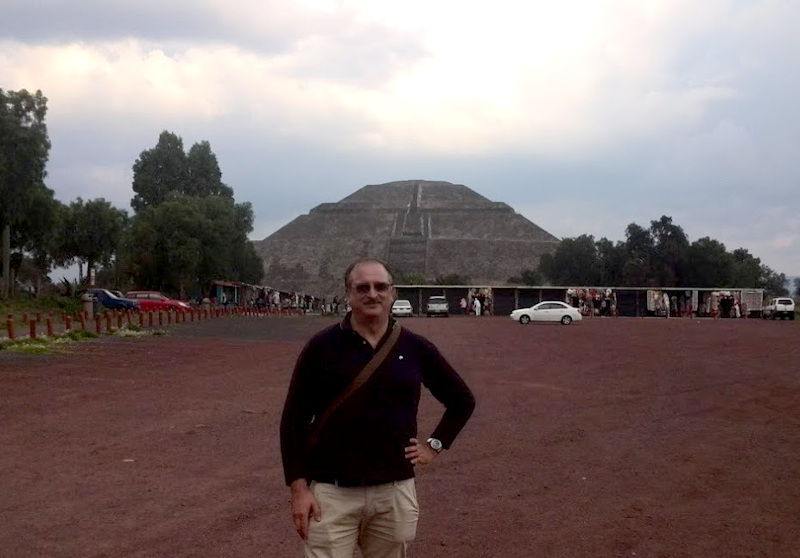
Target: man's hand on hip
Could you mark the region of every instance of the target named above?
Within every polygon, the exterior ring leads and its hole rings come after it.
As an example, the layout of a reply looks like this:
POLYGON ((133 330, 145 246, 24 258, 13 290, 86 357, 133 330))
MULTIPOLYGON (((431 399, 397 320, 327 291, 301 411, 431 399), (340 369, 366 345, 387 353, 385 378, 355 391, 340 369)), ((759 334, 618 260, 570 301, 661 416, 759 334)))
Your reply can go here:
POLYGON ((306 479, 297 479, 290 484, 291 492, 291 504, 292 516, 296 530, 302 539, 307 539, 309 530, 309 522, 312 515, 318 523, 321 519, 321 511, 317 501, 310 489, 306 479))
POLYGON ((435 450, 433 450, 427 442, 421 442, 415 438, 411 438, 410 441, 411 445, 405 448, 405 457, 410 460, 413 465, 425 465, 431 463, 438 454, 435 450))

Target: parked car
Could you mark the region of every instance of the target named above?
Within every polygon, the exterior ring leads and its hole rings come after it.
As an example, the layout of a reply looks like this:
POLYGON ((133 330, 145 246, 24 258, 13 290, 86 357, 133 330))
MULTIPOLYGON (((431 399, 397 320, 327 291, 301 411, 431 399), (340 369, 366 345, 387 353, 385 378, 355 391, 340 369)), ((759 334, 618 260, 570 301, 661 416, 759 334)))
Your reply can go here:
POLYGON ((782 319, 787 318, 794 321, 795 304, 793 298, 784 297, 779 298, 774 298, 769 301, 767 305, 763 308, 762 315, 763 319, 782 319))
POLYGON ((135 310, 140 307, 136 301, 126 298, 118 297, 110 291, 106 289, 96 288, 89 288, 85 292, 92 295, 94 299, 98 302, 105 308, 113 310, 135 310))
POLYGON ((178 300, 169 298, 157 291, 129 291, 126 295, 127 298, 137 301, 142 311, 159 311, 164 310, 187 311, 191 309, 188 303, 178 300))
POLYGON ((434 315, 439 315, 447 317, 449 314, 449 304, 445 296, 431 296, 428 300, 426 310, 427 316, 430 317, 434 315))
POLYGON ((526 324, 532 321, 541 322, 559 322, 567 326, 573 322, 582 320, 582 316, 578 310, 570 305, 560 301, 543 301, 529 308, 516 309, 509 315, 512 320, 518 321, 522 324, 526 324))
POLYGON ((399 317, 413 317, 413 309, 411 303, 407 300, 396 300, 392 306, 392 316, 399 317))

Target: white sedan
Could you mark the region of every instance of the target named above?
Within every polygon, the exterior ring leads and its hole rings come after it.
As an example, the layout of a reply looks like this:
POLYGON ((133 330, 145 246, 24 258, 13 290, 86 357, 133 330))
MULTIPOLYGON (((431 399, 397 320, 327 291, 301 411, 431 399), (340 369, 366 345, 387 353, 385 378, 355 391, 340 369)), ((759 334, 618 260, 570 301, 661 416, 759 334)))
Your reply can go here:
POLYGON ((557 301, 543 301, 529 308, 516 309, 509 315, 512 320, 518 321, 522 324, 526 324, 532 321, 549 322, 559 322, 562 324, 567 325, 575 321, 582 321, 582 316, 577 309, 563 302, 557 301))
POLYGON ((393 316, 398 317, 406 316, 409 317, 413 316, 413 310, 412 306, 408 300, 397 300, 393 303, 391 312, 393 316))

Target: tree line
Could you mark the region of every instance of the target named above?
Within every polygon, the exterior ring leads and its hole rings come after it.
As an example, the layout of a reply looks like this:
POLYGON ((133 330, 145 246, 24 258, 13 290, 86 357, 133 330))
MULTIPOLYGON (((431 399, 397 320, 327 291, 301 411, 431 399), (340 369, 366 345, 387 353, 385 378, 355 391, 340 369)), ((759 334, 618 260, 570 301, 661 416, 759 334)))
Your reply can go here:
POLYGON ((32 284, 38 294, 53 268, 77 264, 89 274, 96 272, 98 284, 125 290, 132 288, 153 289, 185 296, 203 293, 213 279, 221 279, 259 283, 263 274, 263 265, 247 235, 253 230, 252 204, 235 202, 233 189, 222 182, 222 174, 216 157, 207 141, 197 142, 186 152, 181 137, 169 131, 162 132, 155 147, 142 151, 133 165, 132 216, 102 198, 87 200, 79 198, 66 205, 59 201, 45 183, 47 162, 51 146, 45 122, 47 99, 39 92, 0 90, 0 219, 2 268, 0 298, 8 298, 16 279, 32 284))
MULTIPOLYGON (((530 285, 549 284, 623 287, 748 288, 760 288, 773 295, 788 295, 786 275, 773 270, 743 248, 728 251, 723 243, 705 236, 691 243, 683 229, 674 223, 671 217, 663 216, 658 220, 651 221, 649 229, 632 222, 625 230, 625 240, 614 242, 606 238, 596 240, 591 234, 563 239, 553 253, 542 256, 537 269, 523 271, 517 281, 530 285)), ((795 293, 800 295, 800 280, 794 280, 795 293)))

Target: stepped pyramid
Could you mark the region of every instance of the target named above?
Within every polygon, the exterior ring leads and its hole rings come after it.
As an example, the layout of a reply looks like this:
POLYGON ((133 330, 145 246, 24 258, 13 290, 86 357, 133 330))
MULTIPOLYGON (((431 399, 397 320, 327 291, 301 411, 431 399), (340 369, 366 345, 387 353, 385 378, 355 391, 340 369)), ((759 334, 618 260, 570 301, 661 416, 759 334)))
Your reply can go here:
POLYGON ((465 186, 440 181, 408 180, 376 185, 367 185, 336 203, 323 203, 295 219, 265 239, 254 244, 265 265, 264 284, 284 290, 329 297, 343 294, 343 273, 349 263, 359 257, 374 257, 387 262, 397 276, 413 273, 421 274, 431 282, 438 276, 454 274, 469 278, 472 285, 503 285, 510 277, 518 276, 522 270, 536 268, 541 255, 554 251, 559 242, 557 238, 517 213, 505 203, 491 201, 465 186))

